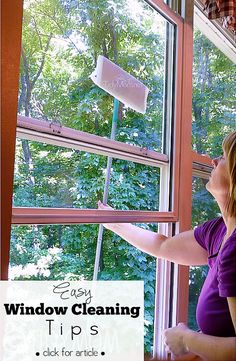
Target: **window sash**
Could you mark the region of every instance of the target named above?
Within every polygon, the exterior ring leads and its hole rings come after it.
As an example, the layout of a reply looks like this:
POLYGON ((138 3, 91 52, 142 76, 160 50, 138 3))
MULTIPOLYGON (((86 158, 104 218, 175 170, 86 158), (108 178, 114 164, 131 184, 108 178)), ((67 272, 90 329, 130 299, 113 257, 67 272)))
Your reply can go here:
POLYGON ((12 216, 12 224, 20 225, 31 224, 74 224, 115 223, 141 223, 174 222, 178 219, 173 212, 137 211, 103 210, 91 209, 47 208, 13 207, 12 216))
POLYGON ((169 5, 169 4, 164 3, 164 1, 156 0, 144 0, 148 3, 154 8, 167 20, 171 23, 177 25, 177 26, 181 26, 183 24, 184 20, 183 16, 182 18, 178 13, 176 13, 175 9, 172 10, 169 5))
POLYGON ((45 121, 18 115, 17 122, 17 137, 24 139, 32 140, 69 148, 77 149, 93 153, 127 160, 158 167, 168 164, 169 160, 167 155, 150 150, 146 147, 140 147, 109 139, 63 126, 58 123, 45 121))
POLYGON ((209 179, 209 177, 213 168, 212 161, 210 157, 206 155, 198 154, 197 152, 193 151, 192 152, 193 167, 192 168, 193 172, 193 176, 195 176, 206 179, 209 179))

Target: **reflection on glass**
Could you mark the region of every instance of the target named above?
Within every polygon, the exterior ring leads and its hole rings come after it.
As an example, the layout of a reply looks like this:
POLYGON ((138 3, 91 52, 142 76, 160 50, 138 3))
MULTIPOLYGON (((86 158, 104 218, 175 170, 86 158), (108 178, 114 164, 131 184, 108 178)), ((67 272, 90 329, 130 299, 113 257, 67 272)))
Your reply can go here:
MULTIPOLYGON (((163 107, 165 76, 165 61, 167 21, 143 0, 109 0, 63 1, 45 0, 40 1, 24 0, 24 8, 21 71, 19 93, 19 112, 23 115, 48 120, 58 120, 65 126, 106 137, 110 137, 113 106, 113 100, 111 96, 95 85, 89 77, 95 68, 98 55, 105 56, 142 82, 150 89, 147 112, 143 115, 126 108, 121 103, 119 111, 119 118, 116 139, 123 142, 146 147, 162 152, 162 123, 164 118, 163 107)), ((168 23, 168 31, 171 35, 170 30, 173 26, 168 23)))
MULTIPOLYGON (((201 178, 193 177, 193 196, 192 200, 193 204, 192 209, 192 226, 193 228, 203 223, 208 220, 212 219, 219 216, 219 209, 217 204, 211 194, 207 191, 205 187, 207 180, 201 178)), ((197 330, 198 328, 196 320, 196 307, 198 299, 202 286, 207 274, 208 270, 208 266, 194 266, 190 268, 189 291, 189 314, 188 323, 190 328, 197 330)))
MULTIPOLYGON (((14 206, 70 208, 83 208, 96 209, 98 199, 102 200, 104 188, 107 165, 107 157, 76 150, 64 148, 36 142, 17 139, 14 185, 14 206)), ((112 164, 109 191, 109 202, 114 208, 124 210, 158 210, 159 204, 159 192, 160 172, 159 168, 144 165, 125 160, 113 159, 112 164)))
POLYGON ((193 75, 193 122, 192 126, 193 132, 193 149, 202 154, 208 154, 212 157, 215 157, 222 153, 221 145, 224 138, 227 134, 236 129, 235 93, 236 81, 235 64, 230 60, 213 44, 199 31, 195 31, 194 36, 194 52, 193 75))

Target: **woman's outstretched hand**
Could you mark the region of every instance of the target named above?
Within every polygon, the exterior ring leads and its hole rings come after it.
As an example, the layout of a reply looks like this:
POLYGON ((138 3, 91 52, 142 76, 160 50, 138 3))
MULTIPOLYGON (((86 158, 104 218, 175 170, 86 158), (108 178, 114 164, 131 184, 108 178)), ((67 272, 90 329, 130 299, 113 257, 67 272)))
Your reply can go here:
POLYGON ((112 208, 112 207, 108 205, 103 203, 99 200, 97 204, 98 204, 98 209, 105 210, 114 210, 114 208, 112 208))
MULTIPOLYGON (((115 209, 110 206, 106 204, 104 204, 99 200, 97 204, 98 204, 98 209, 101 210, 113 210, 115 209)), ((104 227, 110 230, 113 230, 113 226, 115 226, 111 223, 106 223, 108 224, 103 224, 104 227)))

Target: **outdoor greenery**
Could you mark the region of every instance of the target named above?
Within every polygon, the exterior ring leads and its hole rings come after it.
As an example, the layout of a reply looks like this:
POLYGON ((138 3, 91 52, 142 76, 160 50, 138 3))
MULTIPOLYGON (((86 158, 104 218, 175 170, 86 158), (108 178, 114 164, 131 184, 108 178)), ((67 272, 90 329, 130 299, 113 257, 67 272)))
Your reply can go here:
POLYGON ((236 80, 236 74, 235 65, 212 43, 198 31, 195 31, 194 40, 193 84, 193 120, 192 124, 193 140, 193 149, 202 154, 207 154, 211 157, 219 156, 222 152, 221 144, 224 137, 236 128, 235 94, 236 80))
MULTIPOLYGON (((19 114, 49 121, 58 121, 65 126, 109 138, 112 124, 113 98, 94 84, 89 77, 95 68, 98 55, 104 55, 143 82, 150 90, 146 115, 139 114, 120 104, 116 139, 126 143, 152 149, 159 152, 163 150, 162 138, 163 128, 163 107, 165 76, 166 21, 142 0, 42 0, 25 0, 19 97, 19 114)), ((14 206, 96 208, 98 199, 102 200, 107 161, 106 157, 80 151, 17 138, 14 189, 14 206)), ((14 279, 49 279, 92 280, 98 230, 98 225, 30 225, 12 227, 10 277, 14 279)), ((233 67, 229 60, 198 32, 195 33, 195 43, 193 109, 193 148, 202 153, 219 154, 222 137, 235 127, 235 114, 233 108, 235 81, 230 75, 233 67)), ((104 230, 102 256, 100 261, 99 280, 145 280, 145 351, 150 353, 153 342, 153 329, 156 264, 155 258, 141 252, 131 246, 109 231, 104 230)), ((156 168, 118 159, 113 159, 109 192, 109 203, 116 209, 159 210, 159 197, 160 171, 156 168)), ((203 180, 194 180, 193 225, 208 219, 217 212, 213 201, 207 202, 202 189, 203 180)), ((194 309, 203 273, 201 269, 194 267, 191 272, 190 307, 194 309)), ((142 227, 156 231, 157 224, 141 224, 142 227)), ((191 312, 190 324, 194 325, 194 317, 191 312)))
MULTIPOLYGON (((222 154, 222 141, 227 134, 236 129, 235 94, 236 78, 235 65, 213 44, 203 35, 199 31, 195 31, 194 38, 193 86, 193 120, 192 124, 193 140, 193 149, 202 154, 208 154, 211 158, 216 157, 222 154)), ((208 181, 200 178, 193 178, 192 226, 195 227, 207 220, 220 216, 220 211, 217 204, 212 196, 206 191, 205 186, 208 181)), ((208 271, 208 267, 190 267, 189 308, 189 326, 193 329, 198 329, 195 314, 198 297, 203 283, 208 271)))

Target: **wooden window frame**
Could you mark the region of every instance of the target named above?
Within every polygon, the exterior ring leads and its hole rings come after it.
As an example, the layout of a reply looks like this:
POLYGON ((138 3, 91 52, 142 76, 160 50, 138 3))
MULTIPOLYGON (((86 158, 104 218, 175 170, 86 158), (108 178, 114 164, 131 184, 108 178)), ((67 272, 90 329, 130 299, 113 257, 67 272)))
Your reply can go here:
POLYGON ((16 1, 12 7, 12 2, 6 0, 1 0, 1 52, 2 57, 1 66, 1 129, 1 279, 5 281, 8 277, 8 271, 10 244, 11 221, 12 213, 13 176, 14 170, 15 142, 16 138, 16 124, 18 100, 18 90, 21 46, 22 17, 23 15, 23 0, 16 1))

